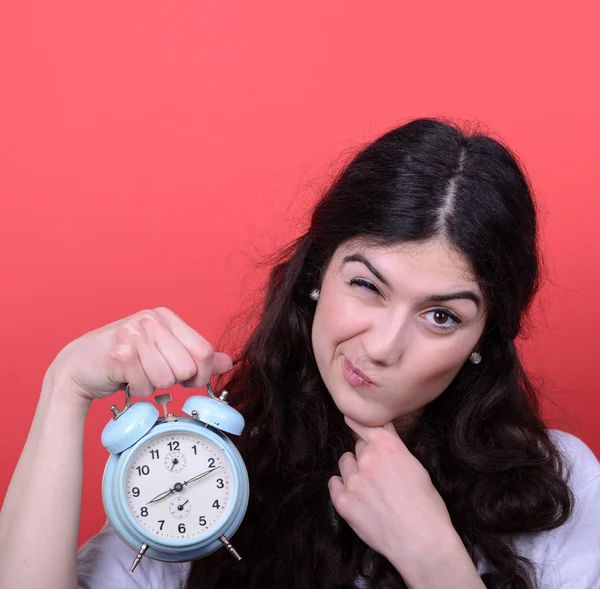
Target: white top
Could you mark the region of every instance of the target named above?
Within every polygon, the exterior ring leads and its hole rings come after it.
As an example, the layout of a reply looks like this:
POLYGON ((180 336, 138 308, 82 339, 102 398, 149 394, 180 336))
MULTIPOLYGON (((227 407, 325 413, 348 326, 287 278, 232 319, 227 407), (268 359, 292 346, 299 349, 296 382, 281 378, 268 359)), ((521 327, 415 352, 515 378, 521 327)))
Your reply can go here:
MULTIPOLYGON (((518 553, 530 559, 536 567, 540 589, 600 589, 600 464, 590 449, 578 438, 570 434, 552 429, 550 434, 572 467, 571 488, 575 497, 575 505, 573 515, 566 524, 552 531, 522 534, 516 537, 516 546, 518 553)), ((192 563, 166 563, 144 557, 134 572, 128 572, 136 553, 120 540, 107 521, 100 532, 88 540, 77 552, 79 589, 184 589, 192 563)), ((480 574, 491 569, 489 564, 483 559, 477 567, 480 574)))

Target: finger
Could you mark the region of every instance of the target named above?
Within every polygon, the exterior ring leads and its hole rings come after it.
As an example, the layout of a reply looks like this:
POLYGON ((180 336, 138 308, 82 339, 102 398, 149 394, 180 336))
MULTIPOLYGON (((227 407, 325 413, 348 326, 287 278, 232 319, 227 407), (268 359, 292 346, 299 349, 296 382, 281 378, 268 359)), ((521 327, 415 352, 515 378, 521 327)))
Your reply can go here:
POLYGON ((358 468, 356 458, 351 452, 345 452, 341 457, 338 462, 338 464, 342 478, 345 479, 352 474, 357 472, 358 468))
POLYGON ((188 380, 197 374, 197 365, 188 350, 160 320, 148 319, 141 319, 140 324, 145 339, 160 358, 156 367, 148 365, 148 369, 155 378, 150 381, 156 384, 157 388, 166 389, 178 382, 188 380))
MULTIPOLYGON (((184 388, 203 388, 210 380, 210 376, 222 374, 230 370, 233 364, 230 356, 221 352, 214 352, 212 357, 213 359, 211 368, 209 373, 203 370, 199 370, 197 375, 180 383, 184 388), (199 375, 208 374, 206 377, 199 375)), ((201 365, 202 369, 207 365, 201 365)))
POLYGON ((218 375, 226 372, 230 370, 233 366, 233 361, 231 357, 227 353, 221 352, 214 352, 212 370, 211 375, 218 375))
POLYGON ((356 442, 355 449, 355 454, 358 459, 364 451, 368 446, 368 445, 362 438, 358 438, 360 439, 356 442))
POLYGON ((133 396, 144 397, 148 397, 154 393, 155 388, 150 382, 142 366, 137 348, 137 346, 127 343, 123 343, 116 346, 111 350, 110 355, 113 361, 112 365, 114 372, 112 377, 115 382, 119 382, 124 384, 118 390, 125 390, 128 384, 130 392, 133 396))
POLYGON ((180 318, 171 310, 160 306, 153 311, 163 320, 168 328, 188 351, 197 365, 198 373, 191 379, 181 382, 182 386, 191 387, 204 387, 209 380, 210 376, 224 373, 230 370, 233 364, 231 357, 227 354, 222 352, 215 352, 209 342, 180 318))
POLYGON ((366 426, 358 423, 348 416, 345 416, 345 420, 349 427, 362 439, 368 444, 372 443, 374 438, 379 435, 382 431, 387 431, 394 434, 398 439, 399 436, 393 424, 394 423, 387 423, 382 426, 366 426))
POLYGON ((159 307, 154 310, 159 317, 164 320, 166 325, 177 339, 187 348, 194 359, 202 359, 207 355, 211 355, 213 363, 211 375, 221 374, 231 369, 233 363, 231 357, 227 354, 223 352, 214 352, 209 342, 171 310, 163 307, 159 307))
POLYGON ((336 500, 339 496, 345 489, 342 477, 335 475, 329 479, 328 484, 328 488, 333 502, 335 507, 336 500))
POLYGON ((176 384, 177 380, 175 373, 176 368, 172 367, 155 343, 142 338, 136 345, 139 362, 152 388, 149 394, 153 394, 155 389, 167 389, 176 384))
MULTIPOLYGON (((167 326, 162 318, 153 313, 146 313, 133 325, 126 325, 122 327, 127 331, 126 341, 131 341, 137 349, 140 364, 153 388, 147 388, 143 394, 148 396, 154 392, 154 388, 167 389, 177 383, 196 378, 208 378, 210 374, 210 360, 200 365, 203 370, 199 371, 196 361, 191 355, 188 350, 173 334, 167 326)), ((195 386, 204 386, 205 382, 201 382, 195 386)))
POLYGON ((348 426, 362 439, 367 443, 370 443, 372 434, 372 431, 377 428, 369 426, 365 426, 356 422, 351 418, 345 415, 344 419, 348 426))
POLYGON ((383 429, 392 433, 399 437, 398 431, 392 421, 382 426, 383 429))

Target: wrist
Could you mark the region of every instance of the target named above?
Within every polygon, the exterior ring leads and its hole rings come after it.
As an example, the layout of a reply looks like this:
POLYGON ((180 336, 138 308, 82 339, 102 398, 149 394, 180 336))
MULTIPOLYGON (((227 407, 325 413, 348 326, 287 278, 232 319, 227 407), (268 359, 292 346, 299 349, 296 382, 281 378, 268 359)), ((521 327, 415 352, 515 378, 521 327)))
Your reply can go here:
POLYGON ((410 589, 484 589, 484 585, 463 543, 455 529, 451 528, 435 534, 422 542, 413 544, 409 550, 405 548, 396 552, 393 557, 389 559, 392 564, 400 573, 410 589))
POLYGON ((47 407, 57 408, 64 411, 80 413, 87 415, 92 403, 92 400, 83 396, 74 381, 67 375, 63 375, 59 373, 51 366, 46 373, 44 377, 40 398, 40 402, 47 407))

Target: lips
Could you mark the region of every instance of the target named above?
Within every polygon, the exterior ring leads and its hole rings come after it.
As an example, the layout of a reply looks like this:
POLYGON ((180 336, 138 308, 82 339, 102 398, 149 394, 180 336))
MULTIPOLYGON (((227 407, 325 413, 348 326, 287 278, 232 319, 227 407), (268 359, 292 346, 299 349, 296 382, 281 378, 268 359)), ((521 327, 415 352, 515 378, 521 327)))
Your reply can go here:
POLYGON ((375 387, 379 385, 352 364, 347 358, 343 357, 343 362, 344 372, 345 376, 350 383, 357 386, 375 387))

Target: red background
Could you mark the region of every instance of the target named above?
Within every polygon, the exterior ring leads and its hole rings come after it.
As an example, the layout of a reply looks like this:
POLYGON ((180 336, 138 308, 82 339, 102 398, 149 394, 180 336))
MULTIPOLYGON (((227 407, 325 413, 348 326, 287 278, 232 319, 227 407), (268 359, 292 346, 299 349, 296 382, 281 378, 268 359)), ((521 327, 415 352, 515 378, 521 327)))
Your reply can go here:
MULTIPOLYGON (((147 307, 168 306, 214 344, 220 339, 228 319, 264 275, 254 262, 303 230, 306 210, 335 170, 360 145, 392 127, 418 116, 442 116, 465 122, 480 121, 482 129, 505 141, 524 161, 541 206, 542 236, 549 278, 533 315, 534 339, 524 345, 525 362, 557 406, 545 405, 552 425, 573 432, 600 454, 599 411, 596 376, 600 269, 598 151, 600 90, 598 82, 600 5, 590 0, 565 10, 564 3, 507 1, 500 4, 475 1, 417 3, 311 0, 300 2, 103 1, 57 0, 53 2, 3 2, 0 11, 0 237, 3 391, 0 418, 0 498, 4 495, 27 434, 46 368, 64 345, 86 332, 147 307)), ((104 520, 99 488, 106 454, 100 443, 100 431, 109 417, 110 400, 94 404, 87 425, 81 541, 96 531, 104 520)), ((174 386, 176 411, 189 392, 174 386)))

